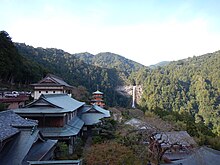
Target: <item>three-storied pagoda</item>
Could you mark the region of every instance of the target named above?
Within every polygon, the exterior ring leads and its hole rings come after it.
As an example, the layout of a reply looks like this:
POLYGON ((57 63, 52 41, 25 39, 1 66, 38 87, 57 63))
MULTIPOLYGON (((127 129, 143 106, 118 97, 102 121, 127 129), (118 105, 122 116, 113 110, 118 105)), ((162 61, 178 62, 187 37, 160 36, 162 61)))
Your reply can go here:
POLYGON ((98 90, 94 92, 93 93, 93 94, 91 102, 92 105, 97 105, 103 108, 104 106, 105 108, 105 104, 103 98, 103 93, 98 90))

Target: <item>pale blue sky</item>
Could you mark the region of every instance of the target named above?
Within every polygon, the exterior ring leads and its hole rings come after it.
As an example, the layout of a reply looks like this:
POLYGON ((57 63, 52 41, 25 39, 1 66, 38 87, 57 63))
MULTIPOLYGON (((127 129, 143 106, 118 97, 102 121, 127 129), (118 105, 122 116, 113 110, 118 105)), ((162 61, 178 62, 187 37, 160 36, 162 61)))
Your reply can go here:
POLYGON ((14 42, 20 42, 37 47, 49 48, 52 47, 62 49, 70 53, 88 52, 95 54, 102 52, 111 52, 116 53, 143 64, 148 65, 167 60, 176 60, 219 50, 220 48, 220 0, 122 0, 0 0, 0 30, 4 30, 8 32, 14 42))

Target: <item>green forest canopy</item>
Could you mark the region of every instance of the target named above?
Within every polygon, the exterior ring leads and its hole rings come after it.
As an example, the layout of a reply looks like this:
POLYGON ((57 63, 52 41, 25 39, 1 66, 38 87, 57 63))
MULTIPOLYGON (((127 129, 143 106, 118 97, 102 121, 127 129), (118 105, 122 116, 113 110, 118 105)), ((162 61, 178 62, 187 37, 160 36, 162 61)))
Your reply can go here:
POLYGON ((216 51, 218 52, 211 53, 201 56, 189 58, 182 60, 172 62, 166 66, 151 70, 143 69, 145 70, 140 70, 138 74, 133 75, 131 79, 135 79, 136 83, 143 84, 144 90, 140 104, 142 108, 150 110, 154 110, 158 108, 168 111, 187 112, 196 118, 196 122, 202 121, 212 129, 216 133, 220 134, 220 51, 216 51))

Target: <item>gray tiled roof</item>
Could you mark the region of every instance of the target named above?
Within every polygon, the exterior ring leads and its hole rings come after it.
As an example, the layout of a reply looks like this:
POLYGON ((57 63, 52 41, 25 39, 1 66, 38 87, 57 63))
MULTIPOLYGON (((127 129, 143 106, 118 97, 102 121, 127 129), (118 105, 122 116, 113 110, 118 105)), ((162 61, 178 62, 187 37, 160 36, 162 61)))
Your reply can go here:
POLYGON ((81 107, 79 112, 81 113, 79 114, 84 113, 88 111, 92 108, 92 105, 85 105, 81 107))
POLYGON ((109 111, 102 108, 96 105, 92 105, 88 106, 89 105, 85 106, 84 106, 80 109, 81 111, 80 115, 82 120, 85 122, 85 125, 92 125, 100 122, 100 119, 108 117, 110 117, 110 113, 109 111), (92 111, 92 113, 89 112, 92 111))
POLYGON ((24 165, 28 164, 27 162, 28 158, 30 160, 41 160, 53 147, 57 142, 56 140, 49 140, 45 141, 41 138, 38 137, 40 137, 39 130, 26 129, 22 129, 18 135, 11 142, 9 146, 9 144, 4 147, 3 150, 0 155, 0 163, 7 165, 21 164, 24 165), (38 148, 34 143, 39 143, 38 148), (38 155, 32 155, 33 152, 38 155))
POLYGON ((39 132, 40 131, 34 131, 32 135, 31 132, 31 130, 25 130, 20 132, 18 137, 13 140, 13 145, 11 145, 11 147, 4 151, 6 154, 3 155, 0 159, 3 164, 23 164, 21 163, 29 151, 31 147, 36 139, 39 132), (7 150, 7 153, 6 152, 7 150))
POLYGON ((54 113, 58 114, 62 114, 66 112, 70 112, 72 110, 69 110, 58 108, 42 107, 38 108, 40 107, 35 107, 31 108, 21 108, 12 110, 16 113, 21 114, 54 114, 54 113))
POLYGON ((68 84, 62 79, 56 76, 50 74, 49 77, 56 81, 57 83, 65 86, 71 87, 73 87, 68 84))
POLYGON ((93 105, 93 108, 98 111, 104 114, 105 117, 110 117, 110 112, 109 111, 104 109, 99 106, 95 105, 93 105))
POLYGON ((59 137, 63 137, 74 136, 78 134, 82 128, 84 124, 84 123, 81 119, 76 116, 77 117, 75 117, 67 124, 63 127, 53 127, 39 128, 44 136, 47 137, 52 137, 50 138, 59 137))
POLYGON ((31 85, 36 86, 46 85, 50 86, 53 85, 51 86, 56 85, 61 86, 72 87, 72 86, 68 84, 61 78, 57 76, 50 74, 48 74, 48 75, 37 83, 31 85), (48 79, 48 78, 52 80, 54 83, 55 84, 47 83, 46 84, 44 81, 47 79, 48 79), (41 83, 43 82, 44 82, 45 83, 41 83))
POLYGON ((70 109, 74 110, 80 107, 86 103, 82 102, 81 102, 74 99, 70 97, 66 94, 43 94, 45 95, 41 95, 41 97, 45 98, 47 101, 53 104, 59 106, 57 107, 62 107, 64 109, 70 109))
POLYGON ((81 118, 85 123, 85 125, 93 125, 102 121, 100 119, 105 118, 105 117, 103 114, 99 113, 85 113, 83 114, 82 114, 81 118))
POLYGON ((39 99, 29 104, 26 107, 22 108, 16 109, 13 111, 19 114, 43 114, 41 113, 48 114, 52 114, 56 113, 59 114, 68 112, 72 112, 83 106, 86 103, 78 101, 70 97, 66 94, 43 94, 45 95, 41 95, 39 99), (48 103, 46 104, 42 106, 39 103, 38 105, 39 100, 43 100, 48 103))
POLYGON ((19 132, 19 130, 15 127, 32 127, 37 125, 37 121, 31 120, 27 120, 14 113, 13 111, 2 111, 4 112, 0 112, 0 140, 3 140, 12 136, 19 132))
POLYGON ((91 110, 95 110, 99 113, 101 113, 106 117, 110 117, 110 113, 109 110, 106 110, 100 107, 101 106, 93 105, 83 105, 85 106, 81 107, 80 112, 83 113, 89 112, 91 110))
POLYGON ((215 150, 207 147, 202 147, 196 151, 190 156, 185 159, 180 160, 172 162, 171 165, 181 165, 179 164, 186 165, 215 165, 219 165, 220 161, 220 151, 215 150))
POLYGON ((184 146, 196 145, 196 143, 192 137, 186 132, 188 131, 173 131, 171 132, 162 132, 161 134, 159 133, 154 136, 156 137, 154 138, 159 139, 162 133, 162 139, 159 141, 164 141, 168 143, 169 144, 162 143, 161 145, 165 147, 168 145, 176 143, 180 144, 184 146))
POLYGON ((80 165, 82 164, 82 160, 52 160, 48 161, 32 161, 28 162, 31 164, 29 165, 80 165))
POLYGON ((37 140, 39 141, 35 142, 31 148, 31 149, 28 153, 23 161, 23 162, 32 161, 38 160, 42 160, 42 157, 49 153, 52 147, 53 148, 54 148, 57 142, 57 140, 47 140, 43 141, 37 140))

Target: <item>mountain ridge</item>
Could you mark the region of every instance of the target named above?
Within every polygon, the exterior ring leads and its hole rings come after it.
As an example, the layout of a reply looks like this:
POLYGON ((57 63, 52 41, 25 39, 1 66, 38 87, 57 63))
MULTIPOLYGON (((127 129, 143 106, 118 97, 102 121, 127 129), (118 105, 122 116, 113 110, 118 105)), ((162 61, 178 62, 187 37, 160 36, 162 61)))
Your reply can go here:
POLYGON ((124 86, 136 84, 140 86, 143 92, 139 105, 143 110, 155 111, 159 111, 159 114, 168 112, 187 113, 194 117, 195 121, 205 123, 215 133, 220 135, 220 72, 220 51, 199 56, 190 57, 185 59, 170 62, 169 64, 151 69, 140 64, 134 62, 119 55, 107 52, 94 55, 87 52, 76 55, 73 55, 60 49, 52 48, 36 48, 19 43, 13 43, 7 33, 1 33, 0 38, 0 44, 1 48, 0 54, 1 58, 0 65, 1 70, 0 75, 0 82, 3 80, 12 84, 15 83, 19 84, 23 83, 27 84, 40 79, 46 73, 52 73, 61 77, 70 84, 78 87, 86 95, 80 98, 88 100, 88 92, 91 93, 97 90, 97 85, 99 85, 99 89, 105 93, 105 100, 108 106, 119 106, 126 107, 131 106, 131 97, 127 97, 122 95, 115 90, 119 86, 124 86))
MULTIPOLYGON (((124 97, 118 93, 115 89, 117 86, 129 83, 129 76, 133 70, 133 67, 136 66, 136 70, 144 66, 115 54, 113 55, 116 59, 112 64, 112 66, 108 65, 104 68, 103 65, 92 65, 94 64, 92 60, 93 56, 105 58, 105 55, 101 54, 97 55, 93 55, 87 52, 83 53, 75 54, 71 54, 60 49, 53 48, 49 48, 45 49, 40 47, 36 48, 32 46, 27 45, 23 43, 15 43, 19 53, 26 58, 35 62, 40 65, 44 66, 51 72, 61 77, 70 84, 77 86, 81 85, 87 88, 90 93, 96 91, 98 85, 100 89, 106 94, 106 101, 111 105, 117 105, 126 106, 130 104, 126 102, 129 102, 130 98, 124 97), (127 62, 128 64, 126 69, 124 69, 124 62, 127 62), (116 58, 120 58, 121 60, 119 63, 116 58), (87 61, 84 60, 87 59, 87 61)), ((108 52, 108 58, 112 59, 112 53, 110 56, 108 52)))
POLYGON ((153 69, 159 67, 165 66, 169 64, 171 61, 163 61, 159 62, 155 64, 148 66, 153 69))

